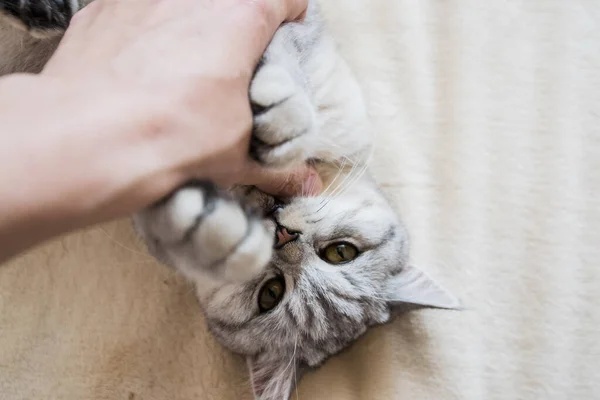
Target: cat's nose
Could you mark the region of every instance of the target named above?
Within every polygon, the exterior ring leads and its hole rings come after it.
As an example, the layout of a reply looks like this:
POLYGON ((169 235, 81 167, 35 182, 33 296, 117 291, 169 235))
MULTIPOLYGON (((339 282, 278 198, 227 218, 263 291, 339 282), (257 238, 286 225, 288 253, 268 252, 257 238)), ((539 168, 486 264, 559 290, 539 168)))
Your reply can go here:
POLYGON ((276 230, 275 247, 280 248, 287 244, 296 240, 299 238, 300 234, 299 232, 292 231, 280 225, 278 225, 276 230))

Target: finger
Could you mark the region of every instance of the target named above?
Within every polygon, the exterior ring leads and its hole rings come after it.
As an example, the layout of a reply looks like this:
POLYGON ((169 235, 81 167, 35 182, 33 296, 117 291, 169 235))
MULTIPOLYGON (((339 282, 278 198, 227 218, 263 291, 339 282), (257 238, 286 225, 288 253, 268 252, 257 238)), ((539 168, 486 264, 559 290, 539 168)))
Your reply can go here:
POLYGON ((306 196, 314 196, 320 194, 323 187, 323 183, 317 172, 314 168, 307 165, 303 165, 288 171, 276 171, 262 168, 257 164, 251 164, 244 174, 242 184, 255 186, 262 191, 271 195, 283 197, 306 196))
MULTIPOLYGON (((308 0, 242 0, 244 7, 235 7, 236 14, 235 21, 235 26, 234 39, 238 42, 240 50, 245 56, 245 58, 250 58, 255 65, 263 54, 276 31, 283 22, 297 20, 303 17, 307 8, 308 0)), ((241 0, 237 0, 238 5, 241 0)))
POLYGON ((269 6, 274 14, 275 22, 279 24, 285 21, 294 21, 303 17, 306 11, 308 4, 308 0, 250 0, 260 7, 267 7, 267 12, 269 12, 269 6))

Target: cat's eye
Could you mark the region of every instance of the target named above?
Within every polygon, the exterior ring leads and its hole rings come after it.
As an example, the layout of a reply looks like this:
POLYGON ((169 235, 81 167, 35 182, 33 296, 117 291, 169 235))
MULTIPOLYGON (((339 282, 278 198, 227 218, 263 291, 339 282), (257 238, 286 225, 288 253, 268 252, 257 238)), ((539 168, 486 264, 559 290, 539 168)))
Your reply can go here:
POLYGON ((276 277, 269 280, 264 284, 260 290, 258 298, 258 302, 259 308, 261 312, 266 312, 271 310, 279 304, 283 297, 285 293, 285 282, 283 277, 276 277))
POLYGON ((341 264, 349 262, 355 259, 359 254, 358 249, 353 245, 349 243, 345 242, 338 242, 340 243, 335 243, 328 246, 321 252, 321 258, 327 262, 333 264, 341 264))

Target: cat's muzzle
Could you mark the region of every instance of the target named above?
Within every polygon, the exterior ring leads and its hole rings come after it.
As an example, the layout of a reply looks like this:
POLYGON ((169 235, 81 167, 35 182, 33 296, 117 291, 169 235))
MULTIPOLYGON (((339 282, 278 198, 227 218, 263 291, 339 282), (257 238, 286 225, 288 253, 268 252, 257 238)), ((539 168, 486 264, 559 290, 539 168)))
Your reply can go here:
POLYGON ((290 230, 283 226, 277 223, 275 235, 275 248, 278 249, 282 248, 283 246, 296 240, 300 237, 300 232, 290 230))

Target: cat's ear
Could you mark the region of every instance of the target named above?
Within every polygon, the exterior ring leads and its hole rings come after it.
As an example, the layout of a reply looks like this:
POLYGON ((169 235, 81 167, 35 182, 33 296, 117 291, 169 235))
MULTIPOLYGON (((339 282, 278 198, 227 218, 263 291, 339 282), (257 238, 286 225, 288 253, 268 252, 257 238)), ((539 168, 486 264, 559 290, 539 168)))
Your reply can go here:
POLYGON ((428 275, 424 272, 412 266, 406 266, 396 275, 391 278, 388 282, 387 295, 393 305, 401 306, 406 305, 446 309, 462 309, 461 304, 458 299, 443 288, 428 275))
POLYGON ((248 357, 247 361, 255 399, 260 400, 275 400, 288 399, 299 378, 298 366, 292 355, 288 357, 278 357, 268 353, 264 352, 257 355, 248 357))

